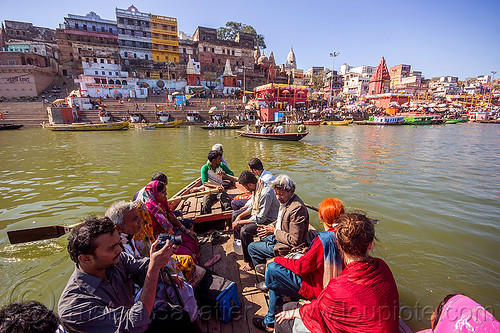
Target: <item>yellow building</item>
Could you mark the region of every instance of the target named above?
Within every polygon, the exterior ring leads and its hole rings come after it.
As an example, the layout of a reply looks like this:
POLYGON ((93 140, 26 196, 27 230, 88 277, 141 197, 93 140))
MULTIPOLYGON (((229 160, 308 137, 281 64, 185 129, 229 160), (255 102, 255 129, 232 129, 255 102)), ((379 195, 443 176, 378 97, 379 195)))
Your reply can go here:
POLYGON ((150 14, 150 20, 152 43, 152 56, 154 61, 163 62, 170 61, 176 63, 179 61, 179 45, 177 31, 177 22, 176 18, 150 14))

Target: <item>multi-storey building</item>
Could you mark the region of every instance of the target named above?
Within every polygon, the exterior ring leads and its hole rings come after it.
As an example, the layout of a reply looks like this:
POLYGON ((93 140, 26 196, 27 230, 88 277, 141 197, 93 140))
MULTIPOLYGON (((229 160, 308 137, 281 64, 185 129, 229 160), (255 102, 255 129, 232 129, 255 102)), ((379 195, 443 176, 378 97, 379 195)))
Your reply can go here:
POLYGON ((5 20, 3 27, 0 32, 2 36, 0 40, 9 41, 19 40, 28 41, 33 41, 46 43, 54 45, 57 43, 56 38, 56 31, 53 29, 35 26, 31 23, 25 22, 13 21, 5 20))
POLYGON ((176 18, 150 14, 150 20, 152 44, 152 56, 154 61, 169 62, 177 63, 179 59, 179 47, 177 25, 177 20, 176 18))
POLYGON ((82 72, 82 61, 85 56, 90 58, 99 56, 108 55, 114 58, 118 53, 118 34, 116 22, 111 20, 103 19, 93 11, 84 16, 70 14, 64 18, 64 25, 56 31, 59 48, 61 55, 60 59, 63 66, 63 71, 67 71, 71 70, 74 75, 82 72))
POLYGON ((369 86, 369 81, 376 68, 376 67, 364 65, 355 67, 347 65, 346 63, 340 66, 339 74, 343 77, 343 92, 345 95, 356 96, 360 97, 368 94, 369 86))
POLYGON ((122 9, 116 8, 116 14, 117 24, 120 55, 122 59, 136 59, 153 60, 151 29, 150 21, 151 15, 148 13, 142 13, 133 5, 126 9, 122 9))
POLYGON ((401 83, 402 78, 406 78, 406 77, 410 76, 411 69, 411 65, 399 64, 401 65, 394 66, 389 68, 390 82, 390 88, 392 89, 394 88, 401 83))
POLYGON ((447 77, 442 77, 437 81, 433 81, 429 83, 429 89, 431 93, 435 96, 440 97, 444 97, 447 95, 454 95, 462 93, 462 86, 458 82, 458 77, 445 76, 447 77))

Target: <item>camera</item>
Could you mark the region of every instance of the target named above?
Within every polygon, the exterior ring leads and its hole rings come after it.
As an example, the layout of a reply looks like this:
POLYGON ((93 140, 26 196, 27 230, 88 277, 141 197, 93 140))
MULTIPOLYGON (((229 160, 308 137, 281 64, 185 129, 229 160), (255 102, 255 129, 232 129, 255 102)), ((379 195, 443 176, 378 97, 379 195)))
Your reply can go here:
POLYGON ((158 237, 158 243, 156 247, 156 251, 158 251, 162 249, 165 245, 168 239, 172 244, 173 245, 178 245, 182 244, 182 239, 181 235, 172 235, 161 233, 158 237))

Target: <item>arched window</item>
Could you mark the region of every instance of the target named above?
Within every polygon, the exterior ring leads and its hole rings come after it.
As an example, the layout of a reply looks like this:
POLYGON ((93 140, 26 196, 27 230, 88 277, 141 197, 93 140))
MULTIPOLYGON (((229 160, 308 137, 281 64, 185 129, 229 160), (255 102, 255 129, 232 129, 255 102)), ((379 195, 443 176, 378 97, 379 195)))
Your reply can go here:
POLYGON ((109 82, 109 84, 114 84, 114 80, 111 79, 107 82, 109 82))
POLYGON ((127 85, 127 81, 125 80, 123 80, 122 83, 122 85, 127 85))
POLYGON ((116 80, 115 83, 115 84, 120 85, 121 84, 120 80, 116 80))

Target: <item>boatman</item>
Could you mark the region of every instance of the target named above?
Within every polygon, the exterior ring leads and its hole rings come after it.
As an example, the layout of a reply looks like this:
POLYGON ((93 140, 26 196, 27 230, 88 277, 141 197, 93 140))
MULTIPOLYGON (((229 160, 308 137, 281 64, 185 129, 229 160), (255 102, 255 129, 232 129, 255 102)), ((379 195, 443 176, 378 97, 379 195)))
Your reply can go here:
POLYGON ((208 153, 208 161, 201 169, 201 180, 206 190, 217 189, 221 192, 209 194, 204 196, 202 206, 202 214, 211 214, 211 208, 216 201, 221 201, 221 206, 223 211, 231 210, 231 201, 224 189, 224 180, 234 181, 236 179, 233 172, 222 161, 222 155, 219 151, 213 150, 208 153))
POLYGON ((62 324, 68 332, 129 332, 134 333, 158 331, 166 326, 175 331, 180 331, 192 325, 187 314, 182 310, 152 318, 157 286, 161 268, 167 264, 173 252, 173 247, 168 239, 162 249, 156 250, 158 240, 153 243, 149 258, 137 259, 122 251, 120 237, 111 220, 106 217, 100 218, 90 217, 74 228, 68 240, 68 251, 71 259, 76 265, 75 270, 68 282, 59 300, 58 311, 62 324), (142 292, 138 301, 134 300, 134 283, 142 287, 142 292))

